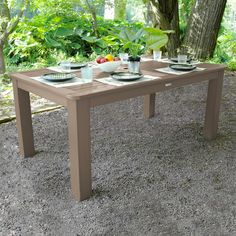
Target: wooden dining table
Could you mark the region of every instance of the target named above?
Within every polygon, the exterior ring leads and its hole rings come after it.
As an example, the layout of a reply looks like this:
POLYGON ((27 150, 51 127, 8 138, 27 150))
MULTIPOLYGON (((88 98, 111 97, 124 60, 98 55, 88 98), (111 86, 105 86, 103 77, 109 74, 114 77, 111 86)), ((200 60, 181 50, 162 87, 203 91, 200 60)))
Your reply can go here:
MULTIPOLYGON (((30 71, 12 73, 10 76, 13 83, 16 117, 20 153, 22 157, 31 157, 35 155, 30 98, 29 93, 33 93, 42 97, 48 99, 66 107, 68 111, 68 126, 70 167, 71 185, 72 193, 76 200, 80 201, 89 198, 92 192, 91 169, 91 149, 90 126, 90 108, 93 107, 140 96, 144 96, 144 117, 149 118, 154 116, 155 108, 155 99, 156 93, 182 86, 198 83, 204 81, 208 81, 208 87, 205 116, 204 130, 203 135, 208 140, 216 138, 218 126, 220 105, 225 65, 203 63, 196 65, 200 68, 205 68, 204 70, 196 71, 180 75, 157 72, 158 68, 168 67, 167 63, 150 60, 141 62, 141 72, 145 75, 150 75, 158 78, 148 81, 143 81, 136 83, 127 83, 121 86, 117 86, 109 84, 105 84, 96 80, 91 83, 56 88, 50 85, 32 79, 32 77, 39 76, 53 71, 49 69, 42 69, 30 71)), ((101 78, 109 76, 109 74, 101 72, 98 68, 94 70, 94 78, 101 78)), ((75 72, 75 74, 80 78, 80 71, 75 72)))

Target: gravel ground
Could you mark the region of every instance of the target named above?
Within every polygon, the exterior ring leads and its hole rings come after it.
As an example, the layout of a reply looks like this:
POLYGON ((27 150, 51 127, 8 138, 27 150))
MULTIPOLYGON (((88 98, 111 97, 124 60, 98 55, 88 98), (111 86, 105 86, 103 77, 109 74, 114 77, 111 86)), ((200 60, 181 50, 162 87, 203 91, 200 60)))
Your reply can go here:
POLYGON ((19 154, 15 121, 0 125, 0 235, 60 235, 73 236, 102 235, 169 236, 236 235, 236 80, 235 76, 229 74, 225 77, 218 136, 215 141, 205 141, 202 136, 207 84, 203 83, 167 91, 156 96, 156 114, 154 118, 145 121, 142 112, 142 98, 138 98, 98 107, 91 110, 92 162, 93 194, 91 198, 78 203, 71 196, 68 154, 67 113, 65 109, 34 115, 33 121, 37 154, 34 158, 20 159, 19 154))

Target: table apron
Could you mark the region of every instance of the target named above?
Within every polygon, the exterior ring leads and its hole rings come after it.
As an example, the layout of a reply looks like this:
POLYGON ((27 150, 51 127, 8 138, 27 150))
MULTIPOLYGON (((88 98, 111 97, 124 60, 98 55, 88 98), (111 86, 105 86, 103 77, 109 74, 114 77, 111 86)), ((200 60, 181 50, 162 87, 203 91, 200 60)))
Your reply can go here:
POLYGON ((67 106, 67 99, 60 94, 56 94, 46 90, 42 90, 42 88, 38 88, 33 85, 28 84, 20 81, 17 82, 19 88, 26 91, 33 93, 41 97, 45 98, 54 102, 55 102, 60 105, 67 106))
MULTIPOLYGON (((216 79, 219 77, 219 71, 213 72, 206 73, 187 76, 171 79, 171 78, 162 82, 154 83, 157 81, 152 81, 148 84, 143 84, 143 86, 138 86, 130 87, 130 86, 119 88, 116 90, 112 90, 96 94, 92 94, 87 96, 73 96, 72 100, 88 99, 90 102, 90 107, 92 107, 106 104, 135 97, 136 97, 163 91, 191 84, 209 80, 216 79)), ((42 97, 50 100, 66 107, 68 106, 68 101, 72 99, 64 96, 59 93, 58 94, 45 89, 34 87, 36 86, 18 80, 17 82, 18 88, 33 93, 42 97)))
POLYGON ((128 88, 128 86, 125 90, 123 86, 122 90, 117 91, 113 91, 108 93, 90 97, 90 106, 93 107, 101 105, 131 98, 145 95, 163 91, 187 85, 190 85, 194 83, 198 83, 204 81, 212 80, 213 79, 217 79, 219 75, 219 72, 210 72, 212 73, 203 74, 201 78, 199 75, 198 75, 176 79, 171 80, 171 79, 159 84, 150 83, 149 85, 143 85, 143 87, 133 88, 128 88))

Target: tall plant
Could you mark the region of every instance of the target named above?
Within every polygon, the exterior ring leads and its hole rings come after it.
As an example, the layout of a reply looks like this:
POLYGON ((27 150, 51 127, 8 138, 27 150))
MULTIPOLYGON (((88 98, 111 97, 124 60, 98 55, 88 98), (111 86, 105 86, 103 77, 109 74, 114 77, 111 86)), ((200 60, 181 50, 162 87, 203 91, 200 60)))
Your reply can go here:
POLYGON ((123 48, 128 52, 131 57, 136 58, 140 55, 144 48, 144 44, 142 43, 142 39, 144 35, 144 31, 142 28, 138 30, 133 29, 129 28, 123 28, 120 32, 118 36, 119 38, 123 44, 123 48))

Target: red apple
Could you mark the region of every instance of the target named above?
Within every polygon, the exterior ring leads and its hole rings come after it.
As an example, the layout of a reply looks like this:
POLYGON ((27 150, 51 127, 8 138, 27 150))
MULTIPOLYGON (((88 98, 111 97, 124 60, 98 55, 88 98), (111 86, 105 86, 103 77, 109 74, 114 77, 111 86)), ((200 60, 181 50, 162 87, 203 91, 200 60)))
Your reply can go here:
POLYGON ((101 58, 100 60, 100 64, 103 63, 107 62, 108 60, 105 58, 101 58))
POLYGON ((101 63, 101 59, 103 59, 102 55, 101 57, 100 55, 96 60, 96 61, 99 65, 101 63))

